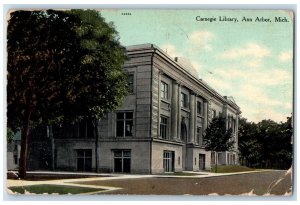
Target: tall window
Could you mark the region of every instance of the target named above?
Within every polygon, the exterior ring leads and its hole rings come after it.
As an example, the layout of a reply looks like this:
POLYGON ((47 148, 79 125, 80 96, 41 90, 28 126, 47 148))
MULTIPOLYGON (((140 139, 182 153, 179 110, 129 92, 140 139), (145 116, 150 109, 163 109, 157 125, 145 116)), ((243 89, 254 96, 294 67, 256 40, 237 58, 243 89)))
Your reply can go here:
POLYGON ((222 153, 217 153, 217 163, 218 165, 222 164, 222 153))
POLYGON ((167 139, 167 130, 168 124, 167 126, 168 122, 168 118, 163 116, 160 116, 160 137, 164 139, 167 139))
POLYGON ((199 145, 203 145, 203 139, 202 132, 203 134, 202 128, 203 127, 197 127, 197 142, 199 145))
POLYGON ((197 101, 197 114, 202 115, 202 103, 199 101, 197 101))
POLYGON ((168 96, 169 98, 168 93, 168 84, 162 81, 161 82, 161 89, 160 87, 161 93, 161 98, 164 99, 168 100, 168 96))
POLYGON ((134 93, 134 74, 128 74, 127 84, 128 88, 128 93, 132 93, 130 94, 134 93))
POLYGON ((233 118, 232 125, 233 132, 237 131, 236 130, 236 119, 233 118))
POLYGON ((181 107, 186 108, 188 108, 188 97, 185 93, 181 93, 181 107))
POLYGON ((117 114, 116 131, 117 137, 125 137, 132 136, 133 134, 133 112, 121 112, 117 114))
POLYGON ((213 114, 213 118, 217 117, 216 116, 216 110, 212 110, 213 114))

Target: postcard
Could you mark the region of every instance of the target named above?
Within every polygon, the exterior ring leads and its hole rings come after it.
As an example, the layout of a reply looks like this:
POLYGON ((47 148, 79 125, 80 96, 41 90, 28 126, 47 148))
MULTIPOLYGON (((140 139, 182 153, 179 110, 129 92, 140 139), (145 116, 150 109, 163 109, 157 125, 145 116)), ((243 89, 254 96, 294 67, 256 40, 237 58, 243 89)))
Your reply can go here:
POLYGON ((293 195, 293 88, 294 58, 294 13, 290 10, 222 10, 188 9, 96 9, 25 10, 9 10, 7 21, 7 192, 12 195, 26 194, 73 195, 136 195, 257 196, 282 196, 289 197, 293 195))

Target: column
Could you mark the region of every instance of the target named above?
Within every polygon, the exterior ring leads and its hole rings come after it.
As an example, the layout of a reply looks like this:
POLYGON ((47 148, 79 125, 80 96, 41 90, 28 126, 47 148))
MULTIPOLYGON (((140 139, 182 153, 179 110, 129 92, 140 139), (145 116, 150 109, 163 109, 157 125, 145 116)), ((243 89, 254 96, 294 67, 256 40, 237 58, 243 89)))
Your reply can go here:
POLYGON ((180 140, 181 130, 181 85, 179 82, 178 87, 178 99, 177 99, 178 101, 177 106, 178 104, 177 108, 178 106, 177 111, 178 109, 177 120, 177 140, 180 140))
POLYGON ((195 95, 195 104, 194 102, 195 108, 195 114, 194 121, 195 125, 194 132, 194 142, 196 145, 197 141, 197 99, 198 95, 195 95))
POLYGON ((171 109, 171 129, 172 139, 175 140, 178 138, 177 130, 178 128, 178 101, 178 83, 174 80, 172 84, 172 92, 171 109))
POLYGON ((204 106, 203 104, 204 111, 203 109, 204 114, 203 112, 204 120, 204 126, 203 130, 205 130, 207 128, 208 124, 208 101, 206 100, 204 100, 204 106))
POLYGON ((158 116, 157 125, 157 138, 161 138, 160 135, 160 112, 161 96, 161 90, 160 92, 161 86, 161 75, 163 72, 159 70, 158 73, 158 103, 157 118, 158 116))
POLYGON ((188 143, 194 143, 194 139, 195 127, 195 93, 191 93, 190 96, 190 112, 189 129, 190 129, 189 134, 188 143))
POLYGON ((236 123, 235 127, 236 125, 235 139, 236 142, 235 143, 236 149, 238 149, 238 136, 239 132, 238 134, 239 119, 239 114, 237 114, 236 117, 236 123))

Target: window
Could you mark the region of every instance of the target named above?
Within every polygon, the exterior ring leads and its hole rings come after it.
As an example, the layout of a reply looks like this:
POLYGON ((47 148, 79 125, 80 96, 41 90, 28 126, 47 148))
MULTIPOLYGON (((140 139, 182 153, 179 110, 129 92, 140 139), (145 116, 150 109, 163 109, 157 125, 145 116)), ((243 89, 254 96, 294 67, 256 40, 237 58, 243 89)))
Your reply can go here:
POLYGON ((188 108, 188 96, 186 94, 182 93, 181 94, 181 107, 186 108, 188 108))
POLYGON ((197 101, 197 114, 202 115, 202 103, 199 101, 197 101))
POLYGON ((218 165, 222 164, 222 153, 218 153, 217 156, 217 163, 218 165))
POLYGON ((168 96, 169 98, 168 93, 168 84, 162 81, 161 82, 161 89, 160 87, 161 93, 161 98, 167 100, 168 100, 168 96))
POLYGON ((121 113, 117 113, 116 131, 117 138, 118 137, 124 137, 133 136, 133 112, 119 112, 121 113))
POLYGON ((185 118, 183 117, 182 116, 181 124, 181 128, 180 135, 181 139, 183 142, 187 142, 187 127, 185 122, 185 118))
POLYGON ((212 165, 216 164, 216 159, 215 152, 211 152, 211 163, 212 165))
POLYGON ((79 130, 78 129, 79 137, 80 138, 93 138, 94 136, 94 126, 92 122, 88 120, 87 121, 85 120, 86 121, 81 121, 78 126, 79 130))
POLYGON ((18 164, 18 158, 17 154, 14 154, 13 156, 14 160, 14 164, 18 164))
POLYGON ((114 172, 126 173, 130 173, 131 161, 131 151, 129 150, 115 150, 114 153, 114 172))
POLYGON ((90 149, 78 149, 77 152, 77 171, 91 171, 92 169, 92 150, 90 149))
POLYGON ((163 156, 163 164, 164 172, 174 172, 174 155, 175 155, 173 151, 164 151, 163 156))
POLYGON ((199 145, 203 145, 203 140, 202 131, 202 127, 197 127, 197 142, 199 145))
POLYGON ((236 161, 235 157, 235 154, 233 154, 233 157, 232 164, 235 165, 235 159, 236 161))
POLYGON ((230 164, 231 164, 230 159, 230 155, 231 154, 227 153, 227 163, 230 164))
POLYGON ((133 92, 134 94, 134 74, 128 74, 127 83, 128 89, 128 93, 132 94, 133 92))
POLYGON ((167 126, 168 122, 168 118, 163 116, 161 116, 160 119, 160 137, 164 139, 167 139, 167 130, 168 124, 167 126))
POLYGON ((217 117, 216 116, 216 110, 212 110, 213 114, 213 118, 217 117))
POLYGON ((233 119, 232 124, 232 128, 234 133, 236 130, 236 119, 233 119))

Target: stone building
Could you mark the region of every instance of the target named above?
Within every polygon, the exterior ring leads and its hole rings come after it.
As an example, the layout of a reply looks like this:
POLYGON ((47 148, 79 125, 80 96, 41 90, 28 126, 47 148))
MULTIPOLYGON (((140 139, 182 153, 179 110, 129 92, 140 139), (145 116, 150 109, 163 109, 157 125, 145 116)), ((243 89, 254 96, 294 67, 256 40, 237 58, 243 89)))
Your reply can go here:
POLYGON ((152 174, 166 172, 179 172, 184 170, 197 171, 203 169, 209 169, 216 161, 220 164, 233 164, 237 163, 238 120, 240 109, 231 98, 223 97, 199 78, 196 70, 181 59, 177 58, 173 59, 153 44, 140 45, 127 47, 127 53, 130 59, 125 63, 124 68, 128 73, 129 94, 125 98, 123 105, 100 120, 98 125, 99 139, 95 139, 91 122, 84 122, 76 127, 63 128, 68 131, 60 135, 63 137, 57 137, 54 130, 54 145, 53 150, 54 160, 53 165, 56 170, 90 171, 111 172, 138 173, 152 174), (202 135, 211 119, 220 115, 226 118, 227 126, 233 129, 236 143, 234 152, 212 153, 204 149, 202 135))

